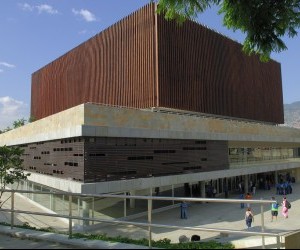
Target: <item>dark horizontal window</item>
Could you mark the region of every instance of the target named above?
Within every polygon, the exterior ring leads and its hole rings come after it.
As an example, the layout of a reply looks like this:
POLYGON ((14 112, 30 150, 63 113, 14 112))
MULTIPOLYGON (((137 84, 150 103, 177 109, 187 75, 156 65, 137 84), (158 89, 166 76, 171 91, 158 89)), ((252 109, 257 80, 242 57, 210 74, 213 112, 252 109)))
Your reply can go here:
POLYGON ((49 166, 57 166, 57 164, 49 163, 44 163, 44 165, 49 166))
POLYGON ((83 154, 73 154, 73 156, 83 156, 83 154))
POLYGON ((60 170, 53 170, 53 173, 58 174, 64 174, 64 171, 60 170))
POLYGON ((201 158, 201 161, 207 161, 207 158, 201 158))
POLYGON ((183 147, 183 150, 207 150, 207 148, 205 147, 183 147))
POLYGON ((153 156, 134 156, 132 157, 128 157, 128 160, 153 160, 153 156))
POLYGON ((78 166, 78 163, 72 162, 65 162, 65 166, 78 166))
POLYGON ((162 165, 167 165, 180 164, 189 164, 189 162, 169 162, 167 163, 162 163, 162 165))
POLYGON ((99 156, 106 156, 106 154, 97 153, 93 153, 88 155, 91 156, 95 157, 96 155, 96 157, 99 156))
POLYGON ((53 151, 73 151, 73 148, 54 148, 53 151))
POLYGON ((39 156, 34 156, 34 159, 41 159, 41 157, 39 156))
POLYGON ((50 154, 50 152, 48 151, 42 151, 41 154, 50 154))
POLYGON ((154 150, 154 153, 158 154, 159 153, 176 153, 176 151, 174 150, 154 150))

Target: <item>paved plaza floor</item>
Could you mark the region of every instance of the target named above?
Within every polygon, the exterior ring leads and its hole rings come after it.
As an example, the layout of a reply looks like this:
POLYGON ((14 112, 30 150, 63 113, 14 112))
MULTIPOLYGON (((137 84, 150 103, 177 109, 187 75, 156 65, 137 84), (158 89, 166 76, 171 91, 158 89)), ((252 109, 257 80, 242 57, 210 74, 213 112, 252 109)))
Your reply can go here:
MULTIPOLYGON (((164 212, 153 214, 153 224, 159 224, 181 226, 188 226, 186 227, 196 226, 208 228, 213 228, 237 230, 247 230, 244 218, 245 209, 241 209, 239 204, 215 203, 192 203, 188 209, 188 219, 184 220, 180 219, 180 211, 178 207, 164 212)), ((271 222, 271 217, 270 206, 264 205, 264 215, 266 232, 282 233, 300 229, 300 198, 300 184, 293 184, 293 193, 286 196, 292 205, 288 219, 284 218, 281 213, 281 206, 277 221, 271 222)), ((178 242, 179 236, 184 235, 190 237, 194 234, 200 235, 202 240, 216 239, 224 242, 230 241, 238 247, 255 247, 253 242, 257 241, 258 246, 261 242, 260 238, 246 237, 230 237, 222 238, 219 233, 212 233, 176 230, 153 228, 152 232, 154 240, 166 238, 171 239, 172 242, 178 242)), ((91 232, 96 233, 105 233, 110 236, 125 236, 135 239, 148 237, 148 229, 134 226, 107 225, 103 225, 94 226, 91 232)), ((59 219, 51 217, 46 217, 18 214, 15 221, 19 224, 26 222, 33 226, 46 228, 50 227, 65 231, 69 228, 66 220, 59 219)), ((39 207, 25 199, 20 197, 16 197, 16 209, 22 209, 30 211, 44 212, 43 208, 39 207)), ((253 199, 270 199, 273 195, 280 204, 283 197, 282 195, 275 195, 275 189, 268 190, 258 190, 253 199)), ((251 205, 255 216, 255 220, 250 231, 261 231, 260 205, 251 205)), ((0 212, 0 221, 10 222, 10 216, 8 213, 0 212)), ((141 222, 147 222, 147 217, 142 217, 134 221, 141 222)), ((230 198, 238 198, 238 194, 231 194, 230 198)))

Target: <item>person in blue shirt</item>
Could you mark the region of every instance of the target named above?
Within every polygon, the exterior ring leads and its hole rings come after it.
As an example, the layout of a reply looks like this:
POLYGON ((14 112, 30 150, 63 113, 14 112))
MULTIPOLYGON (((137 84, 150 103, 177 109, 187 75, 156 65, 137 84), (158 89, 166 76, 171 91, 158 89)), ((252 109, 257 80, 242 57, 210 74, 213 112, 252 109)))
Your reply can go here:
MULTIPOLYGON (((244 199, 244 195, 242 192, 239 196, 239 199, 244 199)), ((241 203, 240 206, 242 210, 244 207, 244 203, 241 203)))
POLYGON ((187 212, 188 204, 184 201, 182 202, 180 208, 181 206, 181 219, 187 219, 187 212))
POLYGON ((272 215, 271 220, 271 222, 273 222, 273 218, 275 217, 277 222, 278 210, 279 212, 279 205, 278 203, 275 199, 275 197, 272 197, 272 200, 276 201, 276 203, 272 203, 271 206, 271 217, 272 215))

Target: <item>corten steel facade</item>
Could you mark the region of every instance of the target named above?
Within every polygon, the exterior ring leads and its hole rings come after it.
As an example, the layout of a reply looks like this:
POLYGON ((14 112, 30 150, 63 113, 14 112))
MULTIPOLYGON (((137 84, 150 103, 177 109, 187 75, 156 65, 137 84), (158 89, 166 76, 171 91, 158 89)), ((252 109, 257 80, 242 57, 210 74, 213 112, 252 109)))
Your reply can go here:
POLYGON ((193 111, 204 113, 280 124, 284 122, 280 64, 272 60, 267 63, 260 62, 258 57, 254 56, 248 57, 241 50, 241 45, 207 28, 191 21, 186 22, 180 27, 174 22, 166 21, 163 17, 155 14, 155 4, 150 4, 123 19, 33 74, 32 85, 31 116, 40 119, 82 103, 91 102, 139 108, 162 107, 193 111))
POLYGON ((229 168, 228 155, 228 143, 224 141, 184 140, 175 140, 136 138, 121 138, 79 137, 46 142, 41 142, 21 145, 24 150, 23 158, 23 162, 24 169, 31 172, 44 174, 60 178, 73 180, 88 183, 138 178, 142 178, 181 174, 224 170, 229 168))

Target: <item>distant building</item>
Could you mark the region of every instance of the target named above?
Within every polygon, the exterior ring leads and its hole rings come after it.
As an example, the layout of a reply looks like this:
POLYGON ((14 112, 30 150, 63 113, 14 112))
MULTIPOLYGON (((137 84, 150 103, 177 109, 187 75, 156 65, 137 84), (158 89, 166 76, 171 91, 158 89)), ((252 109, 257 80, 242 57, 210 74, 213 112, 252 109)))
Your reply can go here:
POLYGON ((113 25, 44 67, 32 74, 32 91, 31 114, 38 121, 0 135, 0 145, 17 145, 24 148, 24 168, 32 174, 30 178, 31 183, 42 184, 50 188, 81 193, 135 192, 167 186, 173 188, 187 186, 191 189, 190 195, 207 196, 207 186, 216 186, 218 194, 238 189, 238 184, 243 182, 246 190, 250 190, 249 183, 279 182, 278 176, 289 174, 300 180, 300 130, 278 126, 284 122, 281 74, 280 64, 272 60, 267 63, 260 62, 257 56, 247 57, 241 50, 241 45, 195 22, 188 21, 181 26, 156 14, 154 4, 149 4, 113 25))

